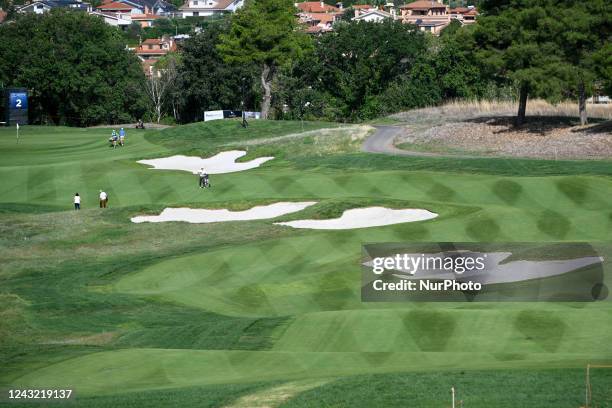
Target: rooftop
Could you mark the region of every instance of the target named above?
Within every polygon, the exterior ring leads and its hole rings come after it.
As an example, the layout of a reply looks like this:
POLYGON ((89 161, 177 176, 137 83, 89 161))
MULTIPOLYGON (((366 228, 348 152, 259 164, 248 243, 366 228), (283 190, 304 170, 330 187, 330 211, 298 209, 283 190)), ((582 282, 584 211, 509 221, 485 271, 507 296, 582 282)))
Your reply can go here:
POLYGON ((97 7, 97 9, 102 10, 132 10, 133 7, 129 5, 123 4, 125 3, 115 2, 109 2, 111 3, 106 3, 101 5, 97 7))
POLYGON ((400 8, 404 9, 423 10, 436 9, 441 8, 446 9, 447 5, 438 2, 434 0, 418 0, 401 6, 400 8))
POLYGON ((322 2, 310 1, 306 2, 296 3, 296 7, 302 11, 306 12, 315 13, 338 12, 342 11, 340 8, 328 5, 322 2))
POLYGON ((189 7, 188 3, 187 3, 179 8, 181 10, 191 10, 195 11, 202 10, 206 11, 207 10, 224 10, 234 2, 236 0, 218 0, 211 6, 203 5, 196 7, 189 7))

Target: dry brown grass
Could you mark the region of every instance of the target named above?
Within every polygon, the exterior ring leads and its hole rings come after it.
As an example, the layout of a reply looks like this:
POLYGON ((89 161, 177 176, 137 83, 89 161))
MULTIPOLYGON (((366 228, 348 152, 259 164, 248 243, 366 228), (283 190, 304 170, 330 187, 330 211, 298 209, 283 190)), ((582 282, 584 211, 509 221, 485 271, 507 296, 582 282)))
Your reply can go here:
MULTIPOLYGON (((504 112, 515 114, 518 110, 518 103, 510 101, 463 101, 459 100, 442 105, 440 108, 451 113, 468 111, 474 113, 478 113, 482 114, 504 112)), ((551 104, 544 100, 538 99, 528 100, 527 109, 527 116, 555 116, 578 117, 578 107, 577 103, 567 101, 556 104, 551 104)), ((612 119, 612 104, 588 104, 587 111, 589 117, 609 120, 612 119)))
MULTIPOLYGON (((456 100, 440 106, 418 109, 395 114, 389 117, 395 120, 416 124, 433 125, 454 121, 458 121, 488 116, 516 116, 518 109, 518 103, 511 101, 476 101, 456 100)), ((578 108, 577 103, 568 101, 555 104, 551 104, 543 100, 535 99, 527 101, 527 117, 561 117, 578 118, 578 108)), ((588 118, 608 120, 612 120, 612 104, 588 104, 587 109, 588 118)))

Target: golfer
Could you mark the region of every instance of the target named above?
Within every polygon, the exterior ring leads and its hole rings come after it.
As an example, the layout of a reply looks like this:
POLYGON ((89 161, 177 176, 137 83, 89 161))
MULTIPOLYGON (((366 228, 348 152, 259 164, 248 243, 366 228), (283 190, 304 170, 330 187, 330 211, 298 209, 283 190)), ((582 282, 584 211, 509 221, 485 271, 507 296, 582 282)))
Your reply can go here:
POLYGON ((75 210, 80 210, 80 205, 81 199, 78 192, 75 194, 73 202, 74 202, 74 206, 75 210))
POLYGON ((111 136, 111 144, 114 150, 116 148, 118 137, 116 132, 113 128, 111 136))
POLYGON ((120 128, 119 135, 120 144, 122 147, 124 146, 125 132, 124 128, 120 128))
POLYGON ((198 174, 199 174, 199 186, 200 188, 204 188, 205 186, 206 180, 208 176, 204 169, 202 168, 201 168, 198 174))
POLYGON ((107 207, 108 197, 107 193, 101 190, 100 189, 99 200, 100 208, 105 208, 107 207))

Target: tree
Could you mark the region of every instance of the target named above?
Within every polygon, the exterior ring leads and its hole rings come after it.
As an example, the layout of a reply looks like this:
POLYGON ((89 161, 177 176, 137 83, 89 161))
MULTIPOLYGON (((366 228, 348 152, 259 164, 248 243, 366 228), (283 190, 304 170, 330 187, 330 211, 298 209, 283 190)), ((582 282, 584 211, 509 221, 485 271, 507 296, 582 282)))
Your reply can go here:
POLYGON ((612 42, 607 42, 598 51, 593 54, 594 68, 597 75, 600 79, 603 90, 610 96, 612 93, 612 42))
POLYGON ((402 75, 408 76, 413 67, 425 59, 427 52, 425 37, 415 26, 395 21, 388 20, 379 23, 373 22, 355 21, 336 25, 336 30, 319 38, 316 47, 317 69, 313 70, 307 66, 302 70, 308 70, 310 77, 305 80, 318 90, 329 92, 342 103, 343 118, 360 119, 370 118, 379 108, 374 105, 384 108, 374 97, 383 93, 388 86, 397 78, 402 75), (370 106, 366 106, 367 100, 370 106))
POLYGON ((175 105, 172 100, 173 92, 177 83, 177 78, 179 59, 177 55, 173 53, 169 53, 155 64, 153 71, 145 82, 145 90, 153 109, 156 122, 159 123, 163 114, 163 108, 169 101, 173 107, 173 113, 176 119, 177 115, 175 105))
POLYGON ((480 48, 477 56, 490 74, 500 76, 517 84, 519 89, 519 106, 516 123, 520 125, 525 122, 527 100, 530 95, 544 98, 552 102, 558 101, 567 89, 572 70, 557 42, 557 34, 563 30, 561 22, 555 19, 557 2, 550 0, 483 0, 480 4, 483 13, 479 18, 475 33, 476 42, 480 48))
POLYGON ((229 32, 229 25, 224 22, 219 22, 207 26, 198 34, 187 40, 181 50, 182 60, 179 71, 179 87, 182 99, 181 104, 182 120, 194 121, 201 117, 203 111, 221 109, 238 109, 244 101, 244 108, 253 105, 255 97, 252 87, 248 86, 257 75, 257 67, 252 64, 233 65, 224 63, 223 59, 217 47, 220 34, 229 32))
POLYGON ((247 0, 246 5, 231 17, 231 25, 229 33, 220 35, 220 41, 218 48, 226 62, 240 64, 257 64, 260 68, 260 77, 263 94, 261 106, 262 119, 268 118, 272 96, 272 82, 279 67, 297 57, 310 47, 310 39, 300 28, 295 17, 296 11, 292 0, 247 0))
POLYGON ((439 45, 431 57, 431 65, 435 68, 440 88, 442 98, 447 99, 465 98, 472 99, 482 97, 489 83, 482 73, 474 51, 476 47, 472 31, 473 26, 462 27, 452 24, 444 30, 438 40, 439 45))
POLYGON ((143 72, 136 56, 126 49, 120 31, 105 24, 103 20, 85 13, 59 10, 41 15, 31 14, 19 15, 13 23, 0 25, 0 81, 7 86, 26 87, 30 94, 30 118, 32 122, 49 120, 58 124, 85 125, 131 121, 142 114, 146 107, 146 98, 142 90, 143 72))
POLYGON ((565 58, 572 67, 572 80, 577 89, 580 121, 582 126, 587 124, 586 97, 598 76, 599 67, 597 63, 598 54, 610 40, 612 35, 610 17, 612 13, 612 2, 605 0, 591 0, 587 1, 565 0, 560 2, 557 11, 557 18, 563 27, 557 38, 559 47, 564 51, 565 58))
POLYGON ((440 101, 441 91, 434 64, 431 59, 435 56, 428 47, 429 36, 419 31, 416 26, 389 20, 380 23, 357 21, 336 23, 334 31, 314 39, 314 53, 308 53, 281 70, 277 82, 279 90, 274 105, 275 110, 285 118, 299 118, 304 110, 303 106, 308 103, 307 115, 333 120, 363 120, 404 109, 436 104, 440 101))

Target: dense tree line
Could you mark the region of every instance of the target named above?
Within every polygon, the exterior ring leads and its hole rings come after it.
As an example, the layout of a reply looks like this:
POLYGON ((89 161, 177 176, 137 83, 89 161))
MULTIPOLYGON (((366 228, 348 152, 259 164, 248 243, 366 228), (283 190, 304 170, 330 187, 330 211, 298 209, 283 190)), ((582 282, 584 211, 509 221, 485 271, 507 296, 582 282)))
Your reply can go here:
POLYGON ((387 21, 382 23, 344 22, 337 25, 335 31, 315 39, 314 52, 293 63, 279 80, 280 96, 277 100, 277 114, 292 117, 305 115, 325 118, 329 120, 364 120, 405 109, 434 105, 448 98, 472 98, 483 97, 487 89, 487 82, 482 76, 478 67, 472 62, 470 45, 457 35, 446 35, 441 38, 434 38, 418 30, 414 26, 395 21, 387 21))
POLYGON ((464 98, 495 97, 503 87, 484 77, 479 66, 474 61, 473 37, 467 32, 453 27, 440 39, 421 32, 413 26, 394 21, 375 23, 343 21, 337 24, 334 31, 321 36, 307 36, 296 26, 291 0, 263 0, 251 3, 233 17, 230 23, 206 26, 198 35, 187 41, 181 51, 184 62, 179 70, 179 92, 183 95, 180 114, 182 120, 195 120, 206 109, 239 108, 244 98, 248 109, 261 109, 271 117, 293 119, 306 117, 342 121, 364 120, 404 109, 433 105, 449 98, 464 98))
POLYGON ((30 14, 22 15, 12 23, 0 25, 0 82, 6 87, 14 86, 28 88, 30 95, 30 120, 34 123, 70 124, 80 126, 93 124, 129 121, 144 114, 147 104, 143 91, 144 74, 136 56, 126 51, 121 34, 107 25, 100 19, 83 13, 57 10, 44 15, 30 14))
POLYGON ((295 119, 304 118, 343 121, 360 121, 403 110, 438 104, 448 99, 479 99, 512 98, 519 101, 517 123, 524 121, 528 97, 542 97, 554 102, 570 98, 579 101, 581 120, 586 123, 586 98, 597 89, 612 92, 612 58, 610 22, 612 2, 604 0, 481 0, 477 4, 481 13, 477 24, 463 27, 455 21, 437 37, 396 21, 373 23, 343 20, 336 23, 333 32, 317 36, 308 36, 296 21, 293 0, 250 0, 238 12, 224 19, 201 24, 202 30, 182 44, 177 54, 170 54, 157 64, 162 75, 146 80, 136 57, 125 49, 125 36, 117 29, 105 25, 101 20, 82 13, 54 12, 44 16, 26 15, 0 27, 0 82, 5 86, 27 87, 31 93, 31 116, 33 120, 80 125, 140 119, 159 120, 164 116, 181 123, 202 120, 204 110, 235 109, 261 110, 266 117, 295 119))

